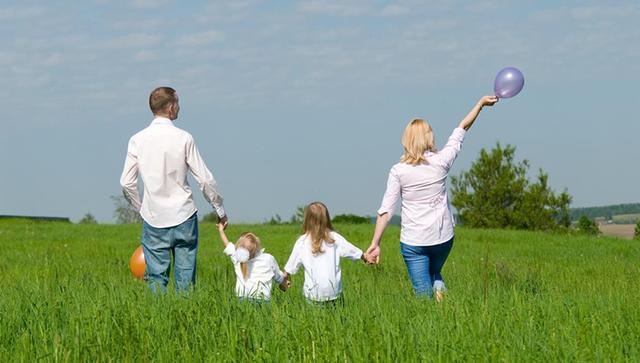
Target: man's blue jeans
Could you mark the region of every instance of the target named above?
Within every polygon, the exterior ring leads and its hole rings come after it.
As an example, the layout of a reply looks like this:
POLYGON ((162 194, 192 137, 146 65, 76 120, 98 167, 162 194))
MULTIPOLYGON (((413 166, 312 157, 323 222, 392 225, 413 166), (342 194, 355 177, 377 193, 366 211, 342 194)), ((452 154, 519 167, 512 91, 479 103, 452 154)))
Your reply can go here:
POLYGON ((164 228, 156 228, 143 221, 143 227, 141 240, 146 264, 145 274, 144 278, 152 292, 166 292, 170 274, 171 258, 173 256, 175 273, 174 271, 175 287, 177 292, 188 292, 190 288, 195 287, 196 273, 196 257, 198 245, 198 226, 197 213, 194 213, 188 220, 176 226, 164 228))
POLYGON ((415 293, 419 296, 433 297, 433 289, 445 291, 446 289, 441 273, 441 270, 450 252, 453 245, 453 238, 446 242, 431 246, 413 246, 405 244, 401 242, 400 247, 415 293))

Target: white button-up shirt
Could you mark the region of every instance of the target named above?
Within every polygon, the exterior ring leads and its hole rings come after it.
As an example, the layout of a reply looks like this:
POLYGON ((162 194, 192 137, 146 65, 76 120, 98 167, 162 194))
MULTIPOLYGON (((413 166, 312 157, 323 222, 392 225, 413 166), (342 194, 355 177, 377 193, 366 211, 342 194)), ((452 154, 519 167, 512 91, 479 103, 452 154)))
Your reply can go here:
POLYGON ((130 138, 123 171, 120 181, 125 197, 149 225, 159 228, 176 226, 185 221, 197 211, 187 179, 187 171, 190 171, 200 186, 205 198, 213 207, 220 218, 225 216, 222 197, 218 192, 216 181, 199 154, 193 138, 189 133, 175 126, 171 120, 163 117, 156 117, 149 126, 130 138), (144 183, 144 193, 141 202, 137 187, 139 175, 144 183))
POLYGON ((238 297, 243 297, 267 300, 270 300, 272 283, 274 281, 279 284, 284 280, 284 275, 280 270, 274 257, 268 253, 264 253, 264 249, 260 251, 251 259, 247 261, 248 275, 246 281, 242 273, 241 265, 235 256, 235 246, 229 242, 223 252, 230 257, 233 264, 236 275, 236 280, 235 291, 238 297))
POLYGON ((303 235, 299 237, 295 244, 291 255, 284 268, 287 273, 294 274, 298 271, 300 267, 304 267, 305 275, 303 290, 305 298, 316 301, 326 301, 333 300, 339 297, 342 291, 341 277, 340 258, 347 258, 353 260, 359 260, 364 252, 350 243, 346 239, 336 232, 332 231, 329 235, 336 241, 330 244, 323 242, 322 248, 324 252, 319 254, 313 255, 312 250, 312 241, 308 234, 303 235))
POLYGON ((386 213, 393 215, 397 201, 401 197, 401 242, 409 245, 420 246, 426 246, 435 245, 446 242, 454 236, 454 219, 451 210, 446 190, 446 179, 455 159, 461 148, 466 132, 463 128, 455 128, 444 147, 436 153, 429 152, 425 154, 427 162, 416 165, 411 165, 404 163, 395 164, 391 169, 388 177, 387 188, 380 207, 377 211, 379 215, 386 213))

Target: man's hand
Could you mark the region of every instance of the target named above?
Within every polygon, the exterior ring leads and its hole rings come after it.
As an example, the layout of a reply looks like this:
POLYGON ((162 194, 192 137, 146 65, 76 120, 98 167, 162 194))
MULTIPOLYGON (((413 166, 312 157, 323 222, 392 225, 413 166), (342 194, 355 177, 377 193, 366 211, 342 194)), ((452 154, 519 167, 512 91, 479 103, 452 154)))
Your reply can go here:
POLYGON ((223 231, 228 225, 228 219, 226 215, 222 217, 218 217, 218 221, 217 223, 218 225, 222 225, 223 231))

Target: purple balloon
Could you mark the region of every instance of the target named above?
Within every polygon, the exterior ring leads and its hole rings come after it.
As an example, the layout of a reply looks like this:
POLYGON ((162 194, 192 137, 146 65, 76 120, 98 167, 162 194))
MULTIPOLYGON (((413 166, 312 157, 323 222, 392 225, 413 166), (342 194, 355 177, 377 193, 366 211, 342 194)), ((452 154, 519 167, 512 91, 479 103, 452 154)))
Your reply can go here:
POLYGON ((494 86, 495 95, 499 98, 509 98, 513 97, 519 93, 522 89, 524 85, 524 77, 522 73, 516 68, 512 67, 508 67, 499 71, 495 79, 494 86))

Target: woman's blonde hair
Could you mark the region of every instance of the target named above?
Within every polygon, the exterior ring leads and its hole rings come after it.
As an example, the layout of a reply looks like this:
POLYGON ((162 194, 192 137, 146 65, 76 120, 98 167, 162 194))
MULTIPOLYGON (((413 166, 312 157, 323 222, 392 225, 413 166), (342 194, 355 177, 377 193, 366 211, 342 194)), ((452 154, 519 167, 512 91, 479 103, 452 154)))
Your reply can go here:
POLYGON ((411 120, 407 126, 402 137, 402 144, 404 148, 404 153, 399 161, 412 165, 416 165, 422 163, 427 163, 424 153, 428 151, 436 152, 434 138, 431 126, 425 120, 416 118, 411 120))
MULTIPOLYGON (((259 238, 254 234, 250 232, 245 232, 240 235, 238 240, 235 245, 236 249, 241 248, 246 249, 249 253, 249 260, 256 256, 257 252, 261 250, 261 242, 259 238)), ((240 264, 242 273, 245 280, 248 278, 248 262, 241 262, 240 264)))
POLYGON ((322 245, 323 241, 330 244, 335 242, 330 233, 333 229, 330 216, 327 208, 322 202, 312 202, 305 208, 304 215, 304 221, 302 227, 303 234, 308 234, 311 239, 312 245, 312 252, 314 255, 325 252, 322 249, 322 245))

